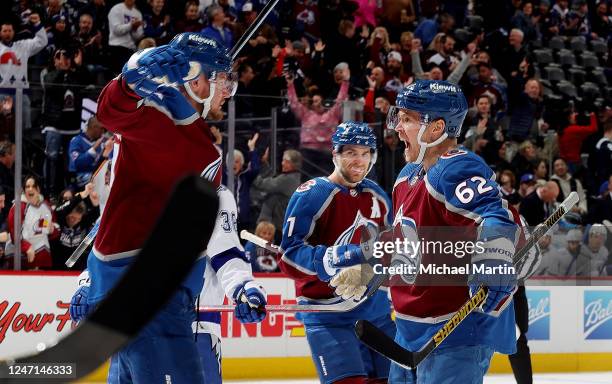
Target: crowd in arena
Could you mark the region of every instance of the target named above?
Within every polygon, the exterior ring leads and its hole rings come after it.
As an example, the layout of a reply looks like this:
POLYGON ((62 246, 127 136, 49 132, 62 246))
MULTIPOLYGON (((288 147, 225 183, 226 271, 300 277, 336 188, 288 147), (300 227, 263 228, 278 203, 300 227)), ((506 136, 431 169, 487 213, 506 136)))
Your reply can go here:
MULTIPOLYGON (((562 276, 612 276, 612 124, 612 15, 611 4, 604 0, 281 0, 237 58, 238 90, 234 98, 237 123, 235 162, 225 168, 235 176, 234 192, 239 210, 238 226, 278 243, 289 198, 302 181, 332 173, 331 136, 348 109, 354 118, 368 122, 378 137, 378 161, 369 176, 390 193, 404 162, 404 148, 395 131, 386 129, 386 115, 401 87, 420 79, 447 80, 462 87, 470 107, 459 142, 485 159, 496 173, 501 192, 532 227, 542 222, 569 193, 576 190, 581 200, 554 233, 541 241, 542 252, 559 251, 540 265, 541 273, 562 276), (278 141, 271 142, 269 118, 273 107, 278 111, 278 141), (270 146, 276 146, 277 161, 270 161, 270 146)), ((0 78, 0 205, 2 213, 0 268, 12 269, 13 205, 21 201, 23 269, 66 269, 64 263, 100 215, 100 191, 91 182, 94 171, 113 156, 115 138, 92 116, 81 126, 83 98, 95 99, 106 82, 117 75, 135 50, 163 45, 179 32, 198 32, 231 48, 265 5, 265 0, 12 0, 0 4, 0 65, 27 65, 27 78, 0 78), (29 83, 23 101, 24 169, 23 191, 14 191, 15 133, 15 82, 29 83)), ((276 258, 251 244, 245 244, 255 271, 278 272, 276 258)), ((209 123, 219 146, 227 153, 227 115, 209 123)))

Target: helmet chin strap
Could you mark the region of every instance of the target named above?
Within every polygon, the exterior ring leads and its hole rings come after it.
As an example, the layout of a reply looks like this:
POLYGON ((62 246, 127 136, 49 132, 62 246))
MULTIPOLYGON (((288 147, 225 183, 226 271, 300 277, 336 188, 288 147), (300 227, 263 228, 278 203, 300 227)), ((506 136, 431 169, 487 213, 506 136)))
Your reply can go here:
POLYGON ((215 92, 216 82, 209 82, 209 95, 205 100, 199 97, 193 92, 188 81, 184 85, 186 91, 191 98, 198 103, 203 105, 202 118, 206 117, 210 109, 210 105, 215 92))
POLYGON ((421 124, 419 131, 417 135, 417 141, 419 145, 419 153, 417 159, 413 163, 417 164, 421 164, 424 158, 425 153, 428 148, 436 146, 443 142, 448 136, 448 135, 445 131, 438 139, 431 143, 427 143, 421 140, 426 128, 426 124, 422 123, 421 124))

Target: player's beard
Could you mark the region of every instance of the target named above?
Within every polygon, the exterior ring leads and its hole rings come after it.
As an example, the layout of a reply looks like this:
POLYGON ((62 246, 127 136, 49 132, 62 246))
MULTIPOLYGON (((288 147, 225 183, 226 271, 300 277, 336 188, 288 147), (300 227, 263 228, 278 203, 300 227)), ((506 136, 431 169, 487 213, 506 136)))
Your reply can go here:
POLYGON ((340 168, 340 172, 343 178, 348 182, 353 184, 361 182, 365 177, 367 173, 367 168, 362 172, 358 175, 355 175, 348 171, 349 166, 346 167, 342 167, 340 168))

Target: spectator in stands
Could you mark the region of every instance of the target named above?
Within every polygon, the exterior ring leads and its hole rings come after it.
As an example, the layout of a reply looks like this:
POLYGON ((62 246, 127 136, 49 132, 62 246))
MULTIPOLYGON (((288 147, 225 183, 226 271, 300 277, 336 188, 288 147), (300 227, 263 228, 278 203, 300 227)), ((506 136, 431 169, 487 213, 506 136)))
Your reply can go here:
POLYGON ((114 74, 118 74, 131 55, 136 51, 138 41, 144 36, 143 19, 142 13, 136 6, 136 0, 126 0, 113 6, 108 14, 109 28, 109 37, 108 41, 110 60, 110 67, 114 74))
POLYGON ((471 82, 477 81, 479 75, 478 68, 478 64, 483 63, 487 64, 491 67, 492 75, 495 79, 498 84, 503 87, 509 86, 506 80, 497 69, 492 66, 490 54, 485 50, 481 50, 473 56, 471 64, 467 71, 468 76, 471 82))
POLYGON ((548 165, 545 159, 540 159, 535 166, 533 170, 533 173, 535 178, 538 182, 541 181, 547 181, 548 179, 548 165))
POLYGON ((603 222, 607 220, 612 221, 612 174, 607 181, 602 185, 602 191, 598 197, 592 200, 590 207, 589 216, 589 222, 603 222))
MULTIPOLYGON (((394 130, 384 129, 382 143, 382 147, 379 151, 376 166, 376 173, 378 176, 379 184, 387 193, 391 194, 397 176, 406 163, 404 154, 405 146, 403 142, 399 140, 397 133, 394 130)), ((379 112, 381 116, 386 116, 386 112, 382 110, 388 110, 389 102, 383 98, 377 98, 378 103, 376 108, 379 112)), ((371 127, 378 131, 380 128, 376 126, 371 127)), ((378 137, 381 134, 377 134, 377 141, 378 137)))
MULTIPOLYGON (((53 263, 53 269, 59 270, 63 270, 67 269, 65 263, 70 256, 84 239, 94 223, 100 215, 99 198, 93 184, 90 183, 85 186, 84 190, 78 193, 55 209, 56 220, 59 225, 59 237, 55 240, 51 242, 51 246, 53 263)), ((81 258, 72 269, 75 270, 82 270, 86 268, 86 258, 81 258)))
POLYGON ((520 142, 527 139, 533 139, 538 137, 538 119, 541 117, 543 108, 542 95, 542 87, 539 81, 533 78, 523 82, 522 78, 513 75, 510 79, 509 94, 511 95, 510 114, 511 115, 508 130, 508 138, 516 142, 520 142))
MULTIPOLYGON (((25 269, 50 269, 52 266, 52 260, 50 250, 50 239, 53 239, 57 234, 53 212, 50 204, 46 201, 40 191, 40 185, 37 179, 33 176, 29 176, 24 179, 24 191, 21 195, 19 204, 21 204, 20 210, 22 227, 21 230, 21 244, 14 246, 20 246, 22 254, 26 256, 25 265, 25 269)), ((9 230, 12 239, 15 239, 14 217, 15 205, 19 202, 15 202, 9 211, 8 222, 9 230)))
POLYGON ((595 185, 600 185, 612 175, 612 119, 608 119, 604 124, 603 137, 595 144, 595 161, 596 169, 594 170, 596 179, 595 185))
POLYGON ((174 32, 178 34, 184 32, 198 32, 202 30, 204 26, 200 21, 200 15, 198 9, 198 2, 194 0, 190 0, 185 3, 185 8, 183 17, 177 20, 174 27, 174 32))
POLYGON ((341 111, 342 102, 346 100, 348 95, 348 79, 350 79, 350 71, 346 70, 345 79, 336 98, 334 105, 327 112, 322 102, 323 100, 321 94, 314 94, 311 98, 311 106, 306 106, 299 102, 294 83, 294 77, 290 74, 286 75, 289 103, 294 115, 301 121, 300 140, 300 150, 304 159, 304 164, 303 169, 306 177, 310 178, 330 173, 333 168, 331 161, 331 137, 335 129, 341 118, 341 111))
POLYGON ((516 180, 515 176, 513 172, 509 170, 503 170, 499 178, 502 196, 505 199, 512 205, 517 206, 521 201, 521 196, 515 188, 516 180))
POLYGON ((541 261, 535 274, 536 275, 549 275, 550 264, 555 264, 551 263, 552 259, 551 254, 558 251, 552 246, 552 239, 551 230, 541 237, 538 243, 540 253, 541 257, 541 261))
POLYGON ((606 41, 608 40, 611 34, 612 30, 612 18, 610 15, 609 5, 607 1, 598 1, 596 8, 596 13, 591 24, 592 24, 592 29, 591 27, 593 37, 602 39, 606 41))
POLYGON ((290 149, 283 152, 281 164, 281 173, 275 176, 271 176, 274 170, 271 169, 266 154, 262 158, 263 165, 261 172, 253 182, 253 187, 264 193, 263 203, 259 217, 257 222, 266 221, 270 222, 279 230, 275 237, 280 238, 281 232, 284 222, 284 216, 289 199, 301 182, 300 170, 302 166, 302 155, 296 150, 290 149))
POLYGON ((540 160, 537 153, 537 148, 530 140, 525 140, 520 144, 518 152, 514 158, 511 163, 517 175, 521 175, 531 172, 539 160, 540 160))
POLYGON ((556 200, 559 193, 559 187, 554 181, 548 181, 545 185, 535 188, 537 189, 524 198, 521 203, 519 212, 525 219, 528 225, 535 226, 543 222, 554 211, 552 205, 556 200))
POLYGON ((246 229, 251 230, 255 218, 252 218, 250 212, 250 203, 251 205, 250 190, 251 186, 260 171, 260 159, 256 149, 256 144, 259 137, 259 133, 255 133, 251 139, 247 141, 249 161, 245 169, 244 167, 245 163, 244 155, 238 150, 234 150, 234 161, 230 170, 234 173, 234 188, 233 192, 236 200, 238 211, 238 226, 239 230, 246 229))
POLYGON ((85 131, 76 136, 71 139, 68 152, 70 157, 69 160, 68 170, 74 173, 75 177, 75 186, 82 189, 89 181, 100 163, 109 158, 113 148, 114 141, 112 136, 110 137, 104 134, 105 130, 96 117, 91 117, 88 121, 85 131))
POLYGON ((463 144, 469 149, 475 152, 485 159, 488 163, 493 162, 497 154, 497 149, 504 140, 501 128, 496 119, 491 113, 491 102, 488 95, 482 94, 476 99, 474 108, 469 111, 462 130, 465 140, 463 144))
POLYGON ((173 35, 171 19, 170 14, 164 11, 164 6, 165 0, 149 0, 150 10, 143 15, 144 36, 155 39, 156 46, 162 45, 168 43, 173 35))
POLYGON ((361 56, 367 48, 369 33, 369 28, 364 27, 360 35, 356 35, 356 29, 352 20, 341 20, 335 32, 325 43, 324 58, 326 67, 331 71, 339 62, 345 62, 349 64, 349 68, 355 73, 359 73, 362 67, 361 60, 361 56))
POLYGON ((565 247, 559 249, 549 255, 549 260, 546 261, 547 267, 546 274, 554 276, 576 276, 576 261, 580 255, 582 238, 582 231, 577 228, 569 230, 565 235, 565 247))
POLYGON ((523 175, 522 175, 520 179, 519 188, 518 192, 521 198, 522 199, 534 192, 538 186, 537 181, 532 173, 528 173, 523 175))
POLYGON ((102 33, 94 27, 94 21, 92 15, 83 12, 79 18, 78 30, 75 37, 81 45, 83 56, 82 58, 83 64, 87 70, 93 73, 100 71, 103 65, 101 61, 103 48, 102 44, 103 38, 102 33))
POLYGON ((533 16, 533 4, 530 0, 522 3, 522 7, 520 11, 517 12, 511 21, 512 27, 520 29, 524 34, 524 38, 525 42, 529 42, 533 40, 537 37, 536 27, 534 23, 533 16))
POLYGON ((591 267, 591 276, 607 276, 606 267, 608 263, 609 251, 605 246, 607 238, 607 230, 605 226, 601 224, 592 224, 588 231, 588 236, 587 245, 585 249, 585 252, 592 264, 591 267))
POLYGON ((209 6, 206 11, 209 25, 201 31, 201 35, 215 40, 229 49, 233 46, 233 35, 230 29, 225 26, 225 20, 226 16, 221 6, 214 4, 209 6))
POLYGON ((8 238, 6 218, 6 215, 2 214, 6 206, 6 196, 4 188, 0 185, 0 243, 4 243, 6 242, 8 238))
POLYGON ((415 37, 420 39, 425 47, 431 43, 438 31, 438 24, 436 20, 436 15, 437 9, 432 8, 428 7, 421 10, 423 14, 423 18, 418 25, 414 32, 415 37))
POLYGON ((88 75, 83 68, 74 64, 76 56, 74 52, 61 49, 54 53, 54 69, 48 72, 44 78, 45 88, 45 100, 43 112, 43 122, 45 138, 45 157, 44 173, 46 191, 52 196, 65 187, 65 157, 68 152, 68 146, 72 137, 80 133, 82 98, 83 87, 88 83, 88 75))
POLYGON ((491 113, 496 114, 501 111, 505 110, 505 89, 498 83, 496 78, 494 77, 491 65, 484 62, 477 64, 478 78, 466 86, 466 95, 468 99, 468 102, 473 104, 480 95, 486 94, 490 98, 491 104, 491 113))
POLYGON ((595 113, 590 113, 590 121, 589 125, 578 125, 577 118, 578 113, 572 110, 568 112, 567 119, 567 123, 562 126, 558 133, 560 157, 566 160, 571 173, 576 173, 581 167, 581 159, 580 154, 583 141, 589 136, 597 131, 597 118, 595 113))
MULTIPOLYGON (((259 247, 249 241, 245 246, 245 253, 248 259, 250 260, 253 272, 265 272, 269 273, 274 272, 280 272, 277 261, 277 254, 269 251, 264 248, 259 247)), ((257 225, 255 232, 256 235, 269 242, 274 243, 275 225, 267 221, 260 221, 257 225)))
MULTIPOLYGON (((14 196, 14 178, 13 167, 15 159, 15 144, 9 141, 0 141, 0 187, 2 187, 5 193, 5 199, 9 204, 13 202, 14 196)), ((2 210, 2 216, 7 218, 8 212, 8 207, 4 207, 2 210)))
POLYGON ((496 58, 500 61, 496 65, 500 70, 505 79, 509 79, 512 72, 518 69, 526 54, 526 48, 524 44, 524 33, 519 29, 515 28, 510 31, 507 45, 500 56, 496 58))
POLYGON ((14 100, 12 96, 8 95, 0 95, 0 141, 9 140, 14 140, 15 132, 15 118, 13 108, 14 104, 14 100))
POLYGON ((556 158, 553 164, 553 174, 550 179, 554 181, 560 186, 560 192, 558 196, 557 201, 561 202, 567 198, 570 193, 574 191, 578 193, 579 199, 578 204, 573 207, 572 211, 576 212, 582 215, 587 214, 587 201, 584 189, 580 180, 574 178, 568 170, 568 166, 564 159, 560 158, 556 158))
POLYGON ((567 36, 576 36, 581 35, 590 38, 591 36, 591 28, 588 16, 589 14, 588 5, 586 0, 574 0, 572 4, 573 8, 568 14, 565 20, 565 26, 563 34, 567 36))
POLYGON ((368 55, 368 59, 374 62, 375 66, 384 66, 386 62, 387 56, 392 49, 391 46, 387 30, 383 27, 376 27, 373 31, 367 44, 368 55))
POLYGON ((444 69, 446 73, 450 73, 454 67, 459 62, 454 53, 454 49, 456 41, 453 37, 443 33, 439 40, 439 44, 434 47, 435 53, 427 61, 427 63, 433 63, 439 66, 444 69))
POLYGON ((67 17, 62 14, 57 14, 51 17, 50 28, 47 33, 48 43, 46 49, 48 54, 50 58, 56 50, 60 48, 68 48, 72 45, 73 41, 68 24, 67 17))
MULTIPOLYGON (((30 57, 41 51, 47 44, 47 36, 39 15, 40 14, 32 12, 29 17, 29 25, 34 33, 34 37, 15 41, 15 32, 13 24, 7 21, 0 23, 0 56, 4 58, 0 62, 0 94, 14 95, 14 90, 5 88, 14 88, 14 86, 28 86, 28 68, 27 64, 30 57)), ((28 130, 31 126, 30 99, 27 92, 23 93, 23 124, 24 130, 28 130)))
POLYGON ((377 27, 378 23, 378 19, 383 10, 383 5, 382 1, 360 0, 355 0, 358 6, 358 8, 354 14, 356 28, 366 25, 371 28, 377 27))
POLYGON ((93 30, 99 31, 102 35, 103 44, 106 46, 107 41, 109 36, 109 20, 108 16, 109 12, 109 8, 106 3, 106 0, 91 0, 79 10, 79 14, 89 14, 92 16, 94 25, 93 30))
POLYGON ((552 23, 551 32, 556 35, 560 33, 565 30, 566 19, 569 13, 569 0, 556 0, 551 12, 552 23))
MULTIPOLYGON (((413 24, 416 19, 416 15, 414 2, 411 0, 383 0, 382 18, 381 22, 382 26, 385 26, 389 32, 391 38, 394 42, 400 37, 400 43, 403 43, 400 34, 403 36, 409 30, 413 30, 414 28, 413 24)), ((410 44, 409 41, 405 49, 409 52, 410 48, 410 44)), ((408 67, 410 67, 410 63, 408 63, 408 67)))
POLYGON ((508 142, 504 142, 500 143, 494 143, 494 145, 497 145, 497 154, 494 158, 488 165, 498 174, 502 171, 507 169, 509 170, 513 170, 513 168, 507 159, 507 154, 508 142))

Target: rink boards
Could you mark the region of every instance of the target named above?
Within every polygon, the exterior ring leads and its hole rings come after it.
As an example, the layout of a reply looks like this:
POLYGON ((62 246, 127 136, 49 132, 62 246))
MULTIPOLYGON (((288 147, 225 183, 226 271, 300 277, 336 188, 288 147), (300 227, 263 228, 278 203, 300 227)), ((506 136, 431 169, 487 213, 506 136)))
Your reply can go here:
MULTIPOLYGON (((612 280, 591 281, 589 286, 575 286, 575 282, 534 281, 527 289, 530 312, 529 344, 532 352, 535 370, 539 372, 612 370, 612 280)), ((68 313, 68 304, 76 286, 75 274, 60 273, 39 274, 0 272, 0 358, 27 353, 35 350, 41 341, 47 342, 58 339, 70 332, 72 325, 68 313)), ((262 324, 242 325, 229 314, 223 314, 222 327, 224 366, 224 378, 311 377, 315 375, 302 325, 289 313, 270 313, 262 324)), ((280 274, 274 276, 262 274, 258 276, 267 291, 269 304, 295 303, 295 294, 293 282, 280 274)), ((490 369, 494 372, 509 372, 506 356, 496 356, 490 369)))

